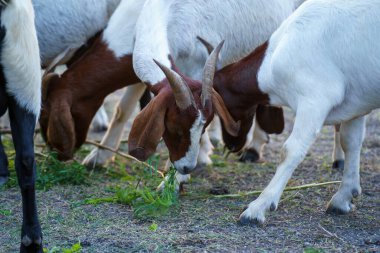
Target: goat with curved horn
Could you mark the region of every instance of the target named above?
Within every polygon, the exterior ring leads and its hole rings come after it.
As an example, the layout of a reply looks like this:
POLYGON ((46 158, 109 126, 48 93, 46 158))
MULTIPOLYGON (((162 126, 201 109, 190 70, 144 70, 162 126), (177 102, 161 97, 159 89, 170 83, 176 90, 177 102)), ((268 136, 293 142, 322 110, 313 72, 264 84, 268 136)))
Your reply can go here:
POLYGON ((173 91, 173 95, 174 95, 177 106, 182 110, 186 109, 190 106, 197 108, 195 101, 190 89, 186 83, 180 75, 174 71, 155 60, 153 61, 158 65, 165 75, 166 76, 173 91))
POLYGON ((209 56, 205 64, 204 68, 202 84, 202 91, 201 100, 203 108, 205 106, 207 101, 211 98, 212 93, 213 83, 216 67, 217 62, 219 54, 224 44, 224 39, 212 52, 209 56))

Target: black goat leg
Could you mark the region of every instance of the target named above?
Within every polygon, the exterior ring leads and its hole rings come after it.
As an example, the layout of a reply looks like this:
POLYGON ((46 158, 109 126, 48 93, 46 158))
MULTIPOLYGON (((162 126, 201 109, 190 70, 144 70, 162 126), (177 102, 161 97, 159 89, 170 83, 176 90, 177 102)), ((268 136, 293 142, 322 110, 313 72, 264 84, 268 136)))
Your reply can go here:
POLYGON ((34 143, 33 139, 36 122, 36 115, 19 106, 13 97, 9 97, 9 111, 13 140, 16 152, 15 164, 18 180, 22 195, 23 215, 23 223, 22 227, 20 252, 31 253, 43 253, 42 242, 42 236, 41 229, 38 218, 35 191, 36 169, 34 154, 34 143))

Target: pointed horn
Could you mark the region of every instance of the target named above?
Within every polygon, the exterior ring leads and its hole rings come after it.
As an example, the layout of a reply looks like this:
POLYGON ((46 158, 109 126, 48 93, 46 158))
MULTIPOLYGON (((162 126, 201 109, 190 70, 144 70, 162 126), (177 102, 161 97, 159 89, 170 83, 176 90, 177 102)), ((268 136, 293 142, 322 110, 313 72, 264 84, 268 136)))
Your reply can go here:
POLYGON ((203 75, 202 89, 201 100, 203 108, 206 104, 207 100, 209 100, 211 97, 213 85, 213 83, 216 67, 217 62, 220 51, 222 48, 224 43, 224 39, 212 52, 208 58, 205 65, 203 75))
POLYGON ((196 108, 196 106, 195 101, 190 89, 187 84, 182 78, 179 74, 167 67, 159 62, 155 60, 154 61, 160 68, 164 73, 169 82, 170 85, 173 91, 173 92, 177 106, 182 110, 186 109, 191 105, 196 108))
POLYGON ((214 49, 214 47, 210 44, 212 43, 210 43, 201 37, 199 36, 197 36, 197 39, 204 45, 207 50, 209 55, 211 54, 214 49))
POLYGON ((45 75, 44 75, 42 79, 42 85, 41 89, 42 89, 41 93, 42 97, 42 101, 45 101, 47 98, 49 85, 52 79, 56 76, 58 76, 58 74, 54 73, 49 73, 45 75))

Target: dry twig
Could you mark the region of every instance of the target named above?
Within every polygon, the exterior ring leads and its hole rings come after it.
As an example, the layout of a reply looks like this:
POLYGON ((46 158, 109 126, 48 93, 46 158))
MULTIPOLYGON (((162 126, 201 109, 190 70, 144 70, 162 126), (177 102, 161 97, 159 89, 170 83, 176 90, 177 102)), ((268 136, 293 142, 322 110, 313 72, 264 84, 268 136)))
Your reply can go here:
POLYGON ((154 168, 154 167, 149 164, 145 162, 140 161, 134 157, 130 155, 124 153, 109 147, 105 146, 93 141, 88 140, 87 139, 85 143, 88 144, 93 145, 102 149, 104 149, 114 153, 124 158, 131 160, 151 169, 154 173, 155 171, 162 177, 164 177, 164 173, 159 170, 154 168))
MULTIPOLYGON (((328 185, 341 183, 341 181, 330 181, 332 182, 316 183, 306 184, 304 185, 292 187, 288 187, 283 190, 285 191, 291 191, 305 189, 309 188, 325 186, 328 185)), ((262 193, 262 189, 261 191, 257 191, 243 192, 235 194, 218 195, 212 196, 215 198, 236 198, 243 197, 247 196, 258 195, 262 193)))

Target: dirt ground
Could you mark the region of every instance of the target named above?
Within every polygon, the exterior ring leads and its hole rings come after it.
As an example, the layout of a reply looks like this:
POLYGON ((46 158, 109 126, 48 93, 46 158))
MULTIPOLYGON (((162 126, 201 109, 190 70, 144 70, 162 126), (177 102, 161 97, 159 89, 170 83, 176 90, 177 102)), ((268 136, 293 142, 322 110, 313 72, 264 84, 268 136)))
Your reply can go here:
MULTIPOLYGON (((217 186, 232 193, 263 189, 272 177, 280 157, 280 149, 292 126, 292 117, 288 111, 286 115, 287 121, 285 133, 277 136, 272 136, 265 150, 265 164, 249 164, 239 163, 237 155, 230 155, 226 161, 223 157, 222 147, 218 147, 213 157, 214 165, 197 171, 186 188, 186 194, 180 197, 178 206, 171 209, 167 214, 152 220, 134 219, 131 207, 125 205, 110 203, 95 205, 75 205, 86 198, 111 196, 110 186, 136 183, 112 176, 106 170, 92 174, 90 185, 70 186, 56 186, 49 190, 37 192, 39 213, 44 237, 44 247, 51 249, 55 247, 64 247, 69 248, 74 244, 80 242, 82 246, 82 252, 250 252, 380 252, 380 110, 370 115, 367 122, 367 130, 361 158, 361 178, 363 193, 355 202, 357 210, 351 214, 339 216, 327 215, 325 211, 327 202, 337 190, 337 185, 295 191, 284 193, 277 211, 267 214, 267 221, 264 226, 256 227, 238 226, 237 221, 239 212, 257 196, 226 199, 218 199, 209 193, 210 189, 217 186), (157 229, 152 229, 152 224, 157 224, 157 229)), ((331 169, 331 157, 333 142, 333 127, 325 127, 303 162, 295 172, 288 185, 294 186, 308 183, 341 180, 342 171, 331 169)), ((0 253, 17 252, 21 222, 21 198, 17 187, 0 189, 0 253)), ((131 163, 119 158, 111 167, 125 169, 131 163)), ((85 145, 78 154, 77 159, 81 159, 93 148, 85 145)), ((167 157, 167 152, 161 146, 160 159, 162 167, 167 157)), ((153 189, 159 179, 153 178, 147 185, 153 189)), ((126 150, 125 143, 121 148, 126 150)), ((89 138, 99 138, 93 135, 89 138)))

